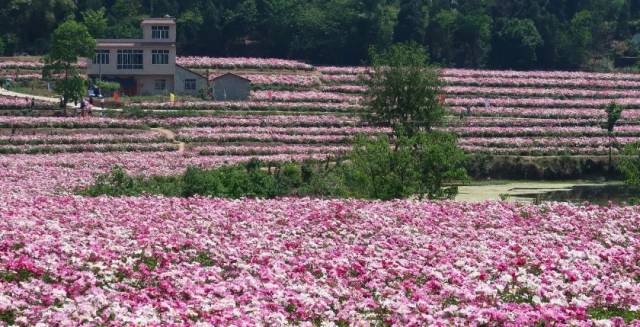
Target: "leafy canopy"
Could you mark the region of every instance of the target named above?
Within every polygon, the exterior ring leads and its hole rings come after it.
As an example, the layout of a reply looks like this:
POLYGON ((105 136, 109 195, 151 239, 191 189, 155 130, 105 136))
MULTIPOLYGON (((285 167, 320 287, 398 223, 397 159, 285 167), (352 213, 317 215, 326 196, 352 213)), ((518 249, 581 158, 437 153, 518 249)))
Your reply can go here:
POLYGON ((439 98, 443 92, 443 85, 435 68, 428 65, 428 56, 423 47, 415 43, 395 44, 386 51, 378 53, 372 48, 371 53, 372 69, 368 76, 368 90, 366 96, 367 108, 364 119, 374 124, 392 127, 399 133, 404 133, 408 136, 412 136, 421 131, 429 131, 443 119, 445 112, 443 104, 439 98))
POLYGON ((52 44, 50 53, 45 58, 45 66, 43 70, 44 77, 50 79, 58 79, 55 83, 55 91, 63 96, 63 106, 69 101, 79 101, 84 95, 86 88, 86 83, 75 65, 80 57, 85 57, 89 58, 93 57, 96 45, 96 42, 83 24, 70 20, 60 25, 54 32, 51 39, 52 44))
POLYGON ((607 117, 607 121, 604 127, 607 129, 608 133, 611 134, 613 133, 618 121, 621 117, 622 113, 624 109, 622 106, 618 105, 614 102, 612 102, 606 109, 607 117))
POLYGON ((59 26, 52 35, 52 43, 51 50, 48 57, 51 61, 67 64, 73 64, 77 62, 80 56, 89 58, 93 56, 96 46, 96 42, 89 32, 86 26, 73 20, 68 20, 59 26))
POLYGON ((372 199, 381 199, 385 200, 415 196, 432 199, 449 199, 455 197, 458 191, 457 184, 468 181, 468 177, 464 168, 465 154, 457 145, 457 138, 452 134, 437 132, 430 133, 419 133, 412 137, 400 136, 396 138, 393 145, 387 135, 379 135, 372 140, 365 136, 360 136, 355 143, 354 149, 349 156, 351 165, 346 167, 345 177, 347 189, 351 190, 354 197, 372 199))

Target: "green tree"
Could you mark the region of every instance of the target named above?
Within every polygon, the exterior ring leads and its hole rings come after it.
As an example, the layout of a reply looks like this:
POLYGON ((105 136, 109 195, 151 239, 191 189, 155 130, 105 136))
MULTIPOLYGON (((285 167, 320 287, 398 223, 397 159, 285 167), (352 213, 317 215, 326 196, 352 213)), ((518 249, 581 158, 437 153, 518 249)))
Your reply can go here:
POLYGON ((441 10, 433 19, 429 26, 429 37, 427 41, 433 59, 444 65, 448 65, 453 62, 454 56, 454 49, 453 45, 455 40, 455 35, 459 13, 458 11, 452 10, 441 10))
POLYGON ((623 173, 625 177, 625 182, 630 185, 640 186, 640 142, 629 144, 625 147, 623 155, 620 161, 619 168, 623 173))
POLYGON ((574 16, 570 23, 570 27, 567 35, 568 39, 568 47, 565 51, 571 61, 569 64, 571 68, 579 68, 584 66, 587 62, 590 56, 590 47, 592 43, 592 17, 590 11, 581 11, 574 16))
POLYGON ((425 35, 428 22, 428 12, 424 0, 401 0, 397 24, 395 28, 394 37, 394 42, 406 42, 413 41, 422 44, 425 39, 425 35))
POLYGON ((366 101, 367 110, 364 111, 364 118, 371 123, 392 127, 399 133, 405 133, 410 137, 421 131, 431 131, 432 127, 441 121, 445 113, 444 106, 441 102, 439 97, 443 92, 443 84, 436 69, 428 65, 428 56, 423 47, 415 43, 398 44, 381 53, 376 53, 373 48, 371 52, 372 70, 369 74, 366 101))
POLYGON ((458 192, 458 186, 454 183, 466 182, 468 178, 466 170, 464 166, 466 159, 464 151, 457 146, 457 137, 449 133, 435 132, 426 134, 422 133, 417 135, 412 142, 414 162, 416 165, 420 178, 420 187, 417 193, 426 196, 431 199, 454 198, 458 192))
POLYGON ((456 25, 456 29, 454 34, 456 47, 452 49, 455 54, 454 58, 455 62, 458 66, 469 67, 482 67, 486 64, 491 47, 492 20, 490 16, 482 13, 473 13, 465 15, 458 15, 456 25))
POLYGON ((139 37, 141 33, 139 23, 142 15, 140 14, 141 8, 140 0, 116 0, 116 1, 110 10, 109 21, 109 30, 108 32, 109 36, 119 38, 132 38, 139 37))
POLYGON ((613 101, 606 109, 607 118, 607 122, 603 126, 607 131, 609 140, 608 144, 609 152, 609 160, 608 162, 609 172, 612 172, 612 148, 615 141, 614 134, 615 128, 623 112, 624 108, 618 105, 613 101))
POLYGON ((4 55, 5 51, 5 44, 4 40, 2 36, 0 36, 0 56, 3 55, 4 55))
POLYGON ((494 63, 498 66, 519 68, 523 69, 530 68, 536 64, 537 60, 537 50, 544 42, 535 25, 531 19, 525 19, 511 18, 500 22, 501 27, 496 34, 496 40, 494 50, 494 63))
POLYGON ((90 34, 95 38, 103 38, 107 36, 108 20, 106 16, 106 8, 102 7, 97 10, 89 9, 82 12, 83 23, 87 28, 90 34))
POLYGON ((367 136, 358 136, 352 151, 349 156, 350 165, 345 167, 345 182, 352 196, 357 198, 378 199, 385 200, 408 197, 418 191, 420 178, 414 164, 409 140, 405 137, 397 138, 395 148, 391 143, 387 135, 378 135, 372 140, 367 136))
POLYGON ((457 145, 457 140, 455 136, 447 133, 433 132, 435 133, 418 133, 412 137, 401 136, 395 137, 393 145, 387 135, 378 135, 373 140, 366 136, 361 136, 356 140, 353 151, 349 155, 350 164, 345 171, 345 182, 352 196, 359 198, 380 199, 386 200, 398 198, 404 198, 415 195, 432 199, 446 199, 455 197, 457 193, 457 183, 466 182, 468 177, 464 168, 465 157, 464 153, 457 145))
POLYGON ((64 107, 70 101, 80 101, 86 91, 86 86, 76 66, 79 57, 84 57, 89 58, 93 57, 96 45, 95 39, 93 39, 84 25, 73 20, 69 20, 60 25, 53 33, 51 42, 52 46, 49 55, 45 57, 45 66, 43 70, 43 75, 49 79, 57 79, 55 86, 56 92, 62 95, 64 107))

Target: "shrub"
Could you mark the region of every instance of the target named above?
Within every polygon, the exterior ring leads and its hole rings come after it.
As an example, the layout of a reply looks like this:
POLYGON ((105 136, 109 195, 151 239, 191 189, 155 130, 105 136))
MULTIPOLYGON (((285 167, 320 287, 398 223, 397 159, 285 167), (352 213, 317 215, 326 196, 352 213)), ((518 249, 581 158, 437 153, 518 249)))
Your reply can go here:
POLYGON ((399 136, 392 145, 386 135, 379 135, 373 141, 365 137, 360 137, 356 140, 354 149, 350 156, 351 168, 345 171, 345 181, 355 197, 377 199, 387 199, 402 198, 414 195, 434 199, 453 198, 457 193, 457 187, 454 183, 466 182, 468 178, 464 167, 465 159, 464 152, 457 147, 456 137, 450 134, 442 133, 418 133, 413 137, 399 136))
POLYGON ((624 150, 624 154, 620 161, 620 169, 623 173, 625 175, 626 183, 630 185, 640 185, 640 143, 634 143, 626 146, 624 150))
POLYGON ((302 164, 285 162, 273 170, 257 160, 252 160, 244 164, 208 170, 191 167, 180 177, 131 177, 120 167, 114 167, 109 174, 98 176, 94 185, 82 191, 85 195, 133 196, 146 193, 190 197, 196 195, 231 198, 253 197, 264 198, 292 195, 323 197, 347 197, 388 200, 416 195, 433 199, 451 198, 457 194, 457 187, 453 184, 467 180, 466 172, 463 167, 464 155, 457 147, 455 137, 447 134, 436 133, 432 134, 419 134, 411 138, 399 137, 393 146, 386 135, 380 135, 372 140, 364 136, 359 136, 347 163, 310 161, 302 164))
POLYGON ((96 81, 96 86, 102 91, 106 93, 110 93, 119 90, 121 86, 118 82, 100 81, 96 81))

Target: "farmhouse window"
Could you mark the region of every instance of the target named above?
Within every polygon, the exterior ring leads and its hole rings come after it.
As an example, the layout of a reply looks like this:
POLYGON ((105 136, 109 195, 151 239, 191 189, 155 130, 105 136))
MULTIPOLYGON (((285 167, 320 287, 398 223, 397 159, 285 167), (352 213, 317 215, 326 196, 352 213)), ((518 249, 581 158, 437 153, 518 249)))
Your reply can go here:
POLYGON ((101 50, 97 50, 93 59, 93 64, 98 64, 107 65, 109 64, 109 60, 110 50, 100 49, 101 50))
POLYGON ((196 80, 194 79, 185 79, 184 84, 184 89, 187 90, 196 90, 196 80))
POLYGON ((169 26, 152 26, 152 39, 169 39, 169 26))
POLYGON ((152 50, 152 64, 160 64, 165 65, 169 63, 169 50, 152 50))
POLYGON ((143 50, 123 50, 121 49, 117 51, 117 69, 122 70, 132 69, 139 70, 143 70, 143 50))
POLYGON ((166 90, 166 80, 162 79, 158 79, 160 80, 155 80, 155 85, 154 83, 155 90, 166 90))

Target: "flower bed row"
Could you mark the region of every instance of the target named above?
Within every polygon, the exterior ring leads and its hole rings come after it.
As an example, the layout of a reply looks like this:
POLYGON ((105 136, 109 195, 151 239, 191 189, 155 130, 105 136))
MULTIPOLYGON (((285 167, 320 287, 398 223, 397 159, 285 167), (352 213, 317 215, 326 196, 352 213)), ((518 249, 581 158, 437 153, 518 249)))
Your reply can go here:
POLYGON ((290 60, 267 58, 245 58, 241 57, 235 58, 194 57, 176 57, 176 64, 191 68, 226 68, 231 69, 244 68, 267 69, 286 69, 309 70, 314 70, 313 66, 298 61, 290 60))
POLYGON ((640 97, 640 91, 636 90, 615 90, 617 89, 601 90, 569 89, 563 88, 524 88, 502 87, 480 87, 458 86, 445 86, 444 91, 450 96, 462 95, 471 96, 471 95, 492 97, 503 96, 515 96, 527 98, 530 97, 557 97, 584 98, 606 99, 627 98, 636 98, 640 97))
MULTIPOLYGON (((531 107, 554 108, 604 108, 613 102, 614 100, 605 99, 573 99, 567 100, 563 99, 541 98, 496 98, 471 97, 467 98, 446 98, 446 104, 453 106, 459 106, 470 107, 481 106, 486 108, 495 107, 531 107)), ((640 98, 621 98, 615 100, 616 104, 632 109, 640 109, 640 98)))
MULTIPOLYGON (((255 84, 259 86, 286 86, 307 87, 319 85, 320 81, 318 77, 314 75, 290 74, 285 74, 273 73, 271 74, 241 74, 241 76, 250 80, 252 84, 255 84)), ((218 74, 213 74, 208 78, 212 79, 218 76, 218 74)))
POLYGON ((0 73, 0 80, 6 79, 13 80, 27 80, 38 79, 36 80, 42 79, 42 75, 38 73, 27 73, 29 74, 21 73, 20 74, 14 73, 0 73))
MULTIPOLYGON (((157 110, 211 110, 232 111, 236 110, 263 111, 294 111, 327 112, 346 112, 358 110, 362 108, 360 105, 343 102, 339 103, 323 102, 283 102, 261 101, 220 102, 210 101, 188 101, 175 103, 167 102, 149 102, 133 103, 127 104, 128 107, 135 108, 157 110)), ((264 93, 265 97, 270 99, 267 91, 259 91, 264 93)))
MULTIPOLYGON (((462 145, 459 147, 467 153, 497 155, 520 156, 549 156, 582 155, 608 155, 610 149, 606 146, 594 147, 585 148, 581 147, 564 146, 556 147, 547 146, 541 147, 494 147, 484 146, 462 145)), ((620 151, 616 148, 613 148, 611 153, 617 155, 620 151)))
POLYGON ((107 129, 100 134, 81 134, 59 135, 33 134, 35 135, 0 135, 0 144, 14 144, 12 145, 25 144, 37 145, 40 144, 78 144, 87 143, 91 144, 104 143, 160 143, 169 141, 166 137, 157 132, 153 132, 130 134, 110 134, 107 129))
POLYGON ((490 147, 509 148, 532 147, 550 148, 559 147, 599 148, 606 147, 610 144, 617 146, 640 142, 640 137, 615 137, 611 139, 608 137, 561 137, 563 138, 551 137, 546 138, 544 137, 531 138, 513 137, 497 137, 493 138, 471 137, 466 137, 459 139, 460 146, 475 146, 490 147))
POLYGON ((320 88, 321 91, 326 92, 327 92, 349 93, 354 94, 362 94, 366 92, 368 88, 364 86, 360 85, 325 85, 320 88))
POLYGON ((351 103, 356 104, 362 101, 362 97, 360 96, 341 93, 310 91, 253 91, 250 96, 257 101, 295 102, 321 102, 344 103, 351 103))
POLYGON ((93 182, 97 174, 106 173, 115 165, 123 166, 130 174, 147 176, 158 175, 174 175, 183 173, 188 167, 192 166, 210 169, 221 166, 245 162, 253 158, 257 158, 266 162, 300 161, 311 158, 322 159, 325 154, 285 154, 261 156, 242 156, 236 155, 202 156, 195 153, 170 151, 156 152, 97 152, 38 154, 12 154, 0 155, 0 186, 6 191, 0 192, 0 196, 6 195, 27 194, 31 196, 59 194, 65 194, 73 191, 77 187, 87 185, 93 182))
MULTIPOLYGON (((27 98, 20 98, 4 96, 0 95, 0 110, 5 109, 24 109, 31 108, 31 99, 27 98)), ((35 101, 33 109, 48 109, 54 107, 51 104, 39 101, 35 101)))
POLYGON ((151 126, 182 127, 218 127, 231 126, 282 127, 346 127, 351 126, 355 127, 361 124, 360 120, 357 116, 345 115, 339 116, 326 114, 318 115, 299 115, 292 114, 288 115, 231 115, 215 116, 193 117, 182 117, 158 119, 145 119, 145 123, 151 126))
POLYGON ((331 75, 322 75, 320 79, 324 83, 330 85, 360 85, 364 84, 364 77, 360 75, 338 74, 331 75))
MULTIPOLYGON (((548 126, 601 126, 603 123, 603 119, 593 118, 527 118, 525 119, 521 118, 503 117, 499 116, 495 117, 468 117, 466 115, 463 119, 455 118, 451 118, 447 123, 448 126, 486 127, 492 126, 519 127, 548 126)), ((625 119, 618 120, 618 125, 636 124, 636 121, 625 119)))
MULTIPOLYGON (((634 90, 640 86, 640 73, 637 79, 624 80, 606 79, 582 78, 535 78, 527 76, 519 77, 493 77, 490 75, 486 75, 458 76, 454 74, 445 74, 441 79, 451 87, 473 86, 486 87, 503 87, 507 88, 526 87, 553 88, 563 87, 566 88, 579 88, 572 92, 578 94, 580 90, 589 89, 597 89, 622 90, 629 89, 634 90)), ((366 75, 361 75, 340 73, 338 74, 325 74, 321 76, 321 81, 330 86, 336 86, 340 85, 349 86, 358 86, 365 91, 363 84, 366 79, 366 75)))
POLYGON ((594 89, 602 88, 609 89, 633 89, 640 86, 640 81, 597 80, 587 79, 546 79, 520 78, 510 78, 478 77, 474 78, 468 77, 450 77, 446 76, 441 79, 449 85, 456 86, 468 85, 475 86, 483 86, 487 87, 491 86, 512 87, 570 87, 594 89))
MULTIPOLYGON (((569 108, 541 108, 491 107, 487 108, 483 107, 477 107, 473 106, 470 111, 473 116, 494 116, 501 119, 505 117, 536 118, 564 119, 579 118, 587 119, 590 118, 606 118, 606 113, 603 109, 569 108)), ((633 120, 640 118, 640 110, 625 110, 622 114, 623 119, 633 120)), ((462 112, 467 113, 467 107, 448 107, 448 110, 458 116, 462 112)))
MULTIPOLYGON (((534 127, 445 127, 440 129, 454 133, 461 136, 516 136, 560 136, 564 137, 573 136, 603 136, 608 134, 607 130, 597 126, 566 126, 562 127, 554 126, 538 126, 534 127)), ((640 136, 640 125, 631 125, 629 126, 620 126, 615 129, 615 136, 640 136)))
POLYGON ((602 326, 624 325, 621 318, 593 316, 605 308, 634 313, 640 302, 638 255, 640 233, 637 227, 638 207, 614 208, 560 204, 537 206, 500 203, 463 204, 450 202, 393 201, 389 202, 295 199, 231 201, 205 198, 173 199, 152 197, 130 198, 85 198, 70 196, 21 196, 4 197, 1 206, 0 270, 6 278, 0 279, 0 310, 24 325, 112 324, 135 325, 199 324, 204 325, 368 325, 380 322, 395 326, 450 326, 463 325, 520 326, 547 325, 602 326))
POLYGON ((12 60, 8 60, 6 61, 0 61, 0 69, 15 68, 37 69, 41 69, 45 65, 43 63, 36 61, 22 61, 12 60))
POLYGON ((326 134, 341 135, 372 134, 379 133, 390 133, 391 129, 387 128, 369 127, 276 127, 270 126, 266 127, 248 126, 250 127, 240 126, 229 126, 225 127, 197 128, 183 128, 176 131, 181 135, 211 135, 221 133, 264 133, 299 135, 322 135, 326 134))
POLYGON ((355 116, 341 116, 325 114, 321 115, 260 115, 238 114, 236 115, 224 115, 163 118, 127 119, 117 119, 97 117, 36 117, 0 116, 0 128, 55 128, 74 129, 93 128, 108 129, 113 128, 142 129, 148 126, 157 127, 210 127, 231 126, 296 127, 322 127, 357 126, 361 124, 360 119, 355 116))
POLYGON ((192 150, 202 155, 240 155, 244 156, 253 155, 295 154, 343 154, 351 150, 351 146, 332 146, 324 145, 320 146, 298 145, 276 145, 272 146, 256 145, 227 145, 223 146, 210 145, 196 147, 192 150))
POLYGON ((282 133, 255 133, 248 132, 244 133, 221 133, 203 134, 178 134, 177 140, 188 142, 267 142, 282 143, 305 144, 319 144, 342 143, 348 143, 353 139, 353 135, 335 134, 307 135, 306 134, 294 135, 282 133))
MULTIPOLYGON (((441 75, 447 77, 479 77, 481 78, 490 77, 510 79, 517 78, 554 79, 560 79, 577 80, 579 79, 600 80, 640 81, 640 74, 624 73, 603 73, 581 72, 559 71, 520 71, 498 70, 483 70, 461 69, 441 69, 441 75)), ((370 71, 371 67, 337 67, 328 66, 324 67, 317 67, 318 71, 325 75, 363 75, 370 71)))
POLYGON ((526 79, 556 79, 579 80, 606 80, 629 81, 640 81, 640 74, 624 73, 600 73, 573 71, 521 71, 499 70, 481 70, 459 69, 443 69, 441 75, 449 77, 491 77, 509 79, 519 78, 526 79))
POLYGON ((0 154, 36 154, 47 153, 51 154, 60 153, 69 153, 78 152, 82 153, 89 152, 144 152, 173 151, 178 151, 178 146, 170 143, 115 143, 111 144, 105 143, 80 143, 78 144, 36 144, 14 145, 0 145, 0 154))

